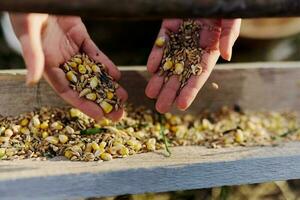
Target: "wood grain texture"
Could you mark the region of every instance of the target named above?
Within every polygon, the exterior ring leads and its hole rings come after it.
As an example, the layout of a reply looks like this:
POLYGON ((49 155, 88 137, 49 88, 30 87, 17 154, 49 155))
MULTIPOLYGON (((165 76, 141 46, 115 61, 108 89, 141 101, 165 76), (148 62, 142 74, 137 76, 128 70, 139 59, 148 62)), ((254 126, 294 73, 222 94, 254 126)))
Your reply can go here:
MULTIPOLYGON (((300 179, 300 143, 288 143, 274 147, 242 147, 215 149, 208 149, 196 146, 172 148, 172 156, 166 159, 161 152, 136 155, 123 159, 118 159, 108 162, 71 162, 58 158, 44 162, 28 160, 18 161, 0 161, 0 189, 1 199, 69 199, 81 197, 104 196, 150 192, 157 192, 211 187, 217 186, 242 184, 263 182, 277 180, 300 179)), ((204 109, 216 110, 225 105, 238 104, 247 109, 264 110, 289 110, 300 111, 300 64, 296 62, 287 62, 285 63, 261 63, 225 65, 218 66, 197 98, 189 112, 199 112, 204 109), (211 82, 218 82, 220 90, 214 90, 211 86, 211 82)), ((41 82, 38 86, 31 88, 24 87, 24 71, 1 71, 0 76, 0 103, 0 115, 14 115, 43 105, 52 106, 65 106, 64 102, 55 94, 45 82, 41 82)), ((149 75, 143 67, 137 68, 128 67, 122 70, 123 77, 121 81, 123 86, 129 91, 129 100, 136 105, 143 105, 152 106, 153 102, 145 97, 144 90, 149 75)))
POLYGON ((2 0, 0 3, 0 10, 3 11, 26 12, 43 12, 55 14, 82 15, 80 16, 99 18, 117 18, 128 19, 137 18, 141 19, 158 18, 178 18, 188 17, 235 18, 265 17, 300 16, 300 0, 259 0, 255 1, 251 0, 204 0, 206 1, 192 0, 187 1, 185 0, 83 0, 27 0, 2 0))
MULTIPOLYGON (((300 64, 297 62, 284 62, 282 63, 260 63, 232 64, 218 65, 190 108, 187 112, 195 113, 203 111, 205 109, 216 110, 225 105, 230 106, 237 104, 246 109, 265 110, 295 110, 300 111, 300 64), (220 87, 219 90, 214 90, 211 86, 212 81, 218 83, 220 87)), ((0 72, 0 81, 1 85, 0 90, 0 101, 3 106, 0 107, 0 115, 12 115, 19 114, 26 111, 31 111, 34 107, 47 106, 64 106, 66 105, 52 90, 45 81, 41 81, 36 87, 31 88, 27 88, 25 84, 24 77, 25 71, 11 71, 9 70, 0 72)), ((121 67, 122 73, 121 85, 129 92, 129 102, 139 105, 145 105, 153 109, 154 101, 149 99, 143 94, 150 74, 145 71, 145 67, 121 67)))
POLYGON ((0 161, 0 187, 1 199, 69 199, 81 197, 104 196, 150 192, 158 192, 191 189, 213 187, 217 186, 256 183, 277 180, 296 179, 300 178, 300 143, 291 143, 280 146, 274 147, 257 147, 249 148, 243 147, 219 149, 206 149, 202 147, 180 147, 172 148, 172 157, 166 158, 160 153, 150 153, 131 156, 128 158, 99 163, 95 162, 86 163, 65 161, 32 161, 28 160, 11 162, 7 161, 0 161))

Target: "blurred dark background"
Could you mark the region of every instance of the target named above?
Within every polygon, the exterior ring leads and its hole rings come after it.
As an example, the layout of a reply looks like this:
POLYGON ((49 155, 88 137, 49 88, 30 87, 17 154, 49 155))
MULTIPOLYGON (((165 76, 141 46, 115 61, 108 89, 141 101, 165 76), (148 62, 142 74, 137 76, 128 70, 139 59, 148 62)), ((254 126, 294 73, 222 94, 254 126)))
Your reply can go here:
MULTIPOLYGON (((300 27, 298 18, 290 18, 283 21, 258 21, 244 21, 241 36, 234 47, 234 52, 232 62, 244 62, 267 61, 291 61, 300 60, 300 36, 296 27, 300 27), (274 27, 269 32, 270 27, 274 27), (291 27, 295 27, 293 30, 291 27)), ((150 52, 160 27, 162 21, 120 21, 110 20, 106 21, 96 20, 84 20, 84 21, 91 36, 98 45, 101 50, 106 54, 118 65, 145 65, 150 52)), ((2 69, 7 68, 24 68, 22 58, 9 48, 3 37, 3 30, 0 33, 0 66, 2 69)), ((226 62, 220 58, 219 63, 226 62)))

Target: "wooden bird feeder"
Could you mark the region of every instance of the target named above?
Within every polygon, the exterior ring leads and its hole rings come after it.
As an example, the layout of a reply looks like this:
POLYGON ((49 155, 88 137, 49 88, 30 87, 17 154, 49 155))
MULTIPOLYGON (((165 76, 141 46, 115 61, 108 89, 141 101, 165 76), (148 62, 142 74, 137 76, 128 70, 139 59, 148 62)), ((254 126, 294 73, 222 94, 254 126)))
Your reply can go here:
MULTIPOLYGON (((18 161, 0 161, 0 199, 74 199, 82 197, 103 196, 195 189, 219 186, 258 183, 279 180, 300 179, 300 142, 285 143, 275 147, 239 147, 216 149, 212 149, 196 146, 171 148, 172 156, 168 159, 159 152, 134 155, 127 158, 100 163, 94 162, 74 162, 57 159, 45 161, 22 160, 18 161)), ((79 15, 84 17, 140 19, 174 17, 240 17, 244 18, 265 17, 300 16, 300 0, 207 0, 201 1, 195 0, 65 0, 1 0, 0 5, 0 10, 6 11, 29 12, 47 12, 55 14, 64 14, 79 15)), ((291 110, 300 112, 300 62, 280 62, 278 63, 253 63, 218 65, 203 89, 188 112, 199 112, 204 109, 216 110, 225 105, 230 106, 237 104, 246 109, 257 110, 272 110, 276 111, 291 110), (221 87, 216 91, 209 85, 213 82, 217 82, 221 87)), ((65 104, 53 91, 46 82, 42 80, 35 88, 27 88, 24 83, 25 77, 25 71, 1 71, 0 76, 0 104, 0 115, 15 115, 42 106, 61 106, 65 104)), ((126 67, 121 69, 124 77, 121 84, 125 86, 129 94, 129 101, 137 105, 151 106, 152 102, 144 96, 144 90, 149 75, 144 67, 126 67)))

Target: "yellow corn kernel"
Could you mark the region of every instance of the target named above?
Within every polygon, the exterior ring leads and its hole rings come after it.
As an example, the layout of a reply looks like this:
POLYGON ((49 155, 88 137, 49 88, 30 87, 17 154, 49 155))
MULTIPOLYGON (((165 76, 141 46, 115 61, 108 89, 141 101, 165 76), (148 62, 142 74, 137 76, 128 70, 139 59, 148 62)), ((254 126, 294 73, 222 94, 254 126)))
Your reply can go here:
POLYGON ((90 81, 90 85, 92 89, 95 89, 98 85, 99 81, 97 77, 95 76, 91 78, 90 81))
POLYGON ((72 159, 70 158, 74 155, 72 151, 70 150, 66 150, 64 154, 65 157, 69 159, 72 159))
POLYGON ((99 145, 99 147, 100 149, 104 149, 106 147, 107 143, 102 141, 99 145))
POLYGON ((129 154, 129 149, 126 147, 124 146, 123 145, 119 151, 120 154, 124 157, 128 156, 129 154))
POLYGON ((106 101, 102 101, 100 104, 101 107, 106 114, 110 113, 113 109, 113 106, 107 102, 106 101))
POLYGON ((49 136, 48 132, 44 131, 43 133, 42 131, 42 138, 44 138, 44 139, 48 137, 49 136))
POLYGON ((55 130, 62 130, 63 128, 63 124, 62 126, 61 122, 56 121, 58 122, 54 122, 51 124, 51 128, 55 130))
POLYGON ((175 71, 174 69, 175 74, 179 74, 178 75, 182 74, 182 73, 184 69, 184 65, 181 63, 176 63, 175 66, 175 71))
POLYGON ((170 129, 170 127, 171 127, 169 123, 166 123, 165 126, 166 129, 170 129))
POLYGON ((0 159, 4 156, 5 156, 6 149, 4 148, 0 148, 0 159))
POLYGON ((101 159, 105 161, 109 161, 113 159, 111 154, 107 153, 102 153, 100 156, 101 159))
POLYGON ((107 92, 106 95, 108 99, 113 99, 114 95, 112 92, 107 92))
POLYGON ((88 143, 86 146, 85 151, 86 152, 92 152, 92 143, 88 143))
POLYGON ((82 59, 75 57, 74 56, 73 61, 76 62, 78 64, 82 64, 82 59))
POLYGON ((25 118, 26 119, 21 120, 20 124, 22 125, 20 126, 27 126, 29 122, 29 120, 25 118))
POLYGON ((164 71, 166 71, 172 68, 173 66, 173 62, 170 60, 166 60, 166 61, 163 66, 164 71))
POLYGON ((71 71, 70 71, 66 73, 66 76, 69 81, 74 83, 78 83, 76 82, 78 81, 76 75, 71 71))
POLYGON ((180 124, 181 122, 181 120, 179 116, 173 115, 169 120, 172 125, 180 124))
POLYGON ((68 65, 72 67, 74 69, 78 68, 77 67, 77 63, 75 62, 69 62, 68 65))
POLYGON ((243 143, 244 141, 244 136, 243 132, 239 129, 238 129, 235 135, 235 141, 239 143, 243 143))
POLYGON ((78 68, 78 72, 82 74, 86 74, 87 70, 85 66, 83 65, 79 65, 78 68))
POLYGON ((48 129, 49 125, 48 122, 45 121, 41 123, 40 128, 44 130, 47 129, 48 129))
POLYGON ((146 143, 147 150, 151 151, 155 151, 156 147, 155 144, 156 146, 156 140, 154 138, 150 138, 152 139, 149 139, 146 143))
POLYGON ((112 123, 111 122, 109 119, 105 118, 104 118, 97 123, 101 126, 108 126, 112 123))
POLYGON ((20 130, 21 133, 24 134, 29 135, 30 133, 29 129, 26 127, 22 127, 20 130))
POLYGON ((63 144, 68 142, 68 136, 62 134, 58 136, 60 143, 62 143, 63 144))
POLYGON ((5 132, 5 136, 10 138, 13 134, 13 131, 10 129, 6 129, 5 132))
POLYGON ((161 125, 160 124, 156 124, 154 128, 155 131, 160 131, 161 129, 161 125))
POLYGON ((85 94, 86 99, 93 101, 95 101, 97 97, 96 93, 90 93, 86 95, 85 94))
POLYGON ((101 154, 105 152, 105 149, 100 149, 96 151, 95 150, 94 156, 98 158, 98 156, 99 158, 101 154))
POLYGON ((173 132, 179 131, 178 130, 178 126, 171 126, 170 130, 173 132))
POLYGON ((94 124, 94 128, 101 128, 101 125, 100 125, 96 123, 94 124))
POLYGON ((158 47, 163 47, 165 43, 166 40, 165 37, 161 36, 162 37, 158 37, 155 42, 155 45, 158 47))
POLYGON ((50 143, 50 144, 57 145, 59 143, 59 139, 56 137, 52 136, 48 136, 48 137, 44 139, 50 143))
POLYGON ((95 64, 93 65, 92 66, 92 70, 93 72, 98 73, 100 72, 100 68, 95 64))
POLYGON ((93 143, 91 145, 93 150, 96 151, 100 149, 99 145, 95 142, 91 142, 93 143))
POLYGON ((80 118, 82 115, 81 111, 77 109, 73 108, 71 108, 70 111, 70 116, 73 118, 80 118))

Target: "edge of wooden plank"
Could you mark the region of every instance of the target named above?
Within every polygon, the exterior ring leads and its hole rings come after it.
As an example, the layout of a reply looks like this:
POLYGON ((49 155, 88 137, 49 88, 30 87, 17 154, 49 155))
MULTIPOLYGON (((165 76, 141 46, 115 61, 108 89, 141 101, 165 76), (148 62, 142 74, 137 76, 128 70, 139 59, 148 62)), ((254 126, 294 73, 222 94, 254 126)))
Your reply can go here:
POLYGON ((196 147, 178 147, 172 149, 173 153, 172 157, 166 158, 159 154, 151 153, 135 155, 124 159, 117 159, 113 161, 101 163, 88 163, 65 161, 56 162, 50 161, 40 161, 30 162, 23 161, 9 162, 0 162, 0 177, 3 177, 3 170, 6 166, 8 173, 12 174, 16 173, 24 176, 13 176, 8 179, 0 181, 0 188, 1 198, 6 199, 15 198, 30 199, 34 197, 41 199, 57 199, 77 197, 108 196, 126 194, 132 194, 148 192, 158 192, 213 187, 225 185, 233 185, 264 182, 268 181, 294 179, 300 178, 300 142, 295 143, 288 143, 273 147, 243 147, 219 149, 207 149, 196 147), (31 178, 26 176, 30 171, 35 172, 31 178), (42 169, 45 174, 40 174, 42 169), (78 172, 81 169, 85 171, 78 172))
MULTIPOLYGON (((300 68, 300 62, 296 61, 293 61, 289 62, 261 62, 241 63, 216 64, 215 70, 219 70, 220 69, 224 70, 239 69, 256 69, 260 68, 264 69, 275 68, 273 69, 281 68, 285 69, 286 68, 300 68), (282 66, 287 66, 285 67, 282 66)), ((119 66, 120 71, 147 71, 147 67, 142 65, 138 65, 136 66, 119 66)), ((10 69, 6 70, 0 70, 0 74, 24 75, 26 74, 26 69, 10 69)))

